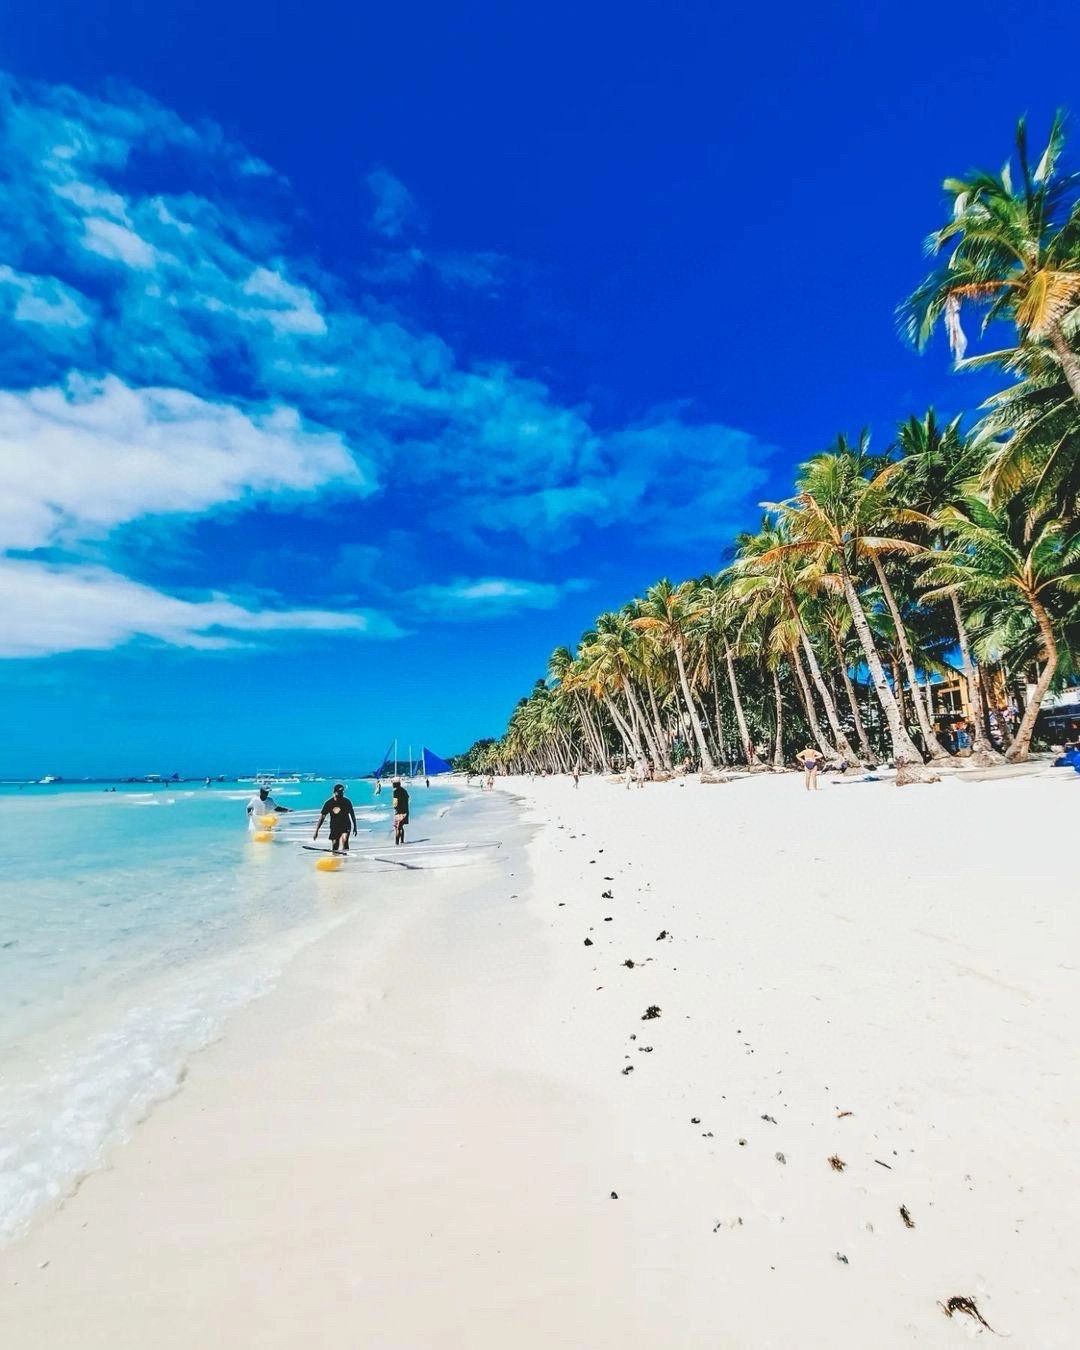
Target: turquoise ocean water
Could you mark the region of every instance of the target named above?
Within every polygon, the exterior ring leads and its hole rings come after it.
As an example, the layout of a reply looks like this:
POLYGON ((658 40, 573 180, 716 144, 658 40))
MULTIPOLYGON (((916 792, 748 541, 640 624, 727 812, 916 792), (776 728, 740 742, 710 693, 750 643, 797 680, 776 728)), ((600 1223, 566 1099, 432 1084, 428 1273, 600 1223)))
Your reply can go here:
MULTIPOLYGON (((60 1197, 161 1098, 175 1089, 189 1055, 218 1035, 227 1012, 266 989, 289 956, 363 903, 354 868, 330 875, 315 869, 316 856, 299 848, 297 827, 268 844, 254 843, 246 827, 245 803, 255 789, 247 785, 177 786, 0 787, 0 1242, 17 1233, 38 1208, 60 1197)), ((382 847, 391 838, 388 793, 374 797, 369 782, 350 788, 363 833, 355 843, 382 847)), ((455 789, 441 785, 412 791, 413 820, 428 832, 455 797, 455 789)), ((332 781, 275 789, 281 805, 314 809, 328 796, 332 781)))

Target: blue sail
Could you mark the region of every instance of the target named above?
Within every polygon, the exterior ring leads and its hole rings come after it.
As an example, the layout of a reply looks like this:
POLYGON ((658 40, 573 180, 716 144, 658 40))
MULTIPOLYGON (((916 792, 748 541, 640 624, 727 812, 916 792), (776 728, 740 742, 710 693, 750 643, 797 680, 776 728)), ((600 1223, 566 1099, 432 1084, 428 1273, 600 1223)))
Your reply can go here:
POLYGON ((425 746, 422 751, 424 775, 428 777, 440 774, 453 772, 452 766, 447 762, 432 752, 425 746))

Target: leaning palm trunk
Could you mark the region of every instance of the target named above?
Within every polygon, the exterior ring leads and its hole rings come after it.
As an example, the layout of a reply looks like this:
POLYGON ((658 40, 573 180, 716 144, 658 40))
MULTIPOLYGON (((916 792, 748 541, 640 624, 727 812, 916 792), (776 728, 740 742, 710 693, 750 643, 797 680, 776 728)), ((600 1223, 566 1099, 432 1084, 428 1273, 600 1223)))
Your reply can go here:
POLYGON ((1004 757, 1011 763, 1025 761, 1029 758, 1032 734, 1040 708, 1054 675, 1058 660, 1057 646, 1049 616, 1038 600, 1032 597, 1029 603, 1038 624, 1045 660, 1013 741, 1004 757))
POLYGON ((651 748, 647 733, 641 717, 640 708, 634 695, 632 682, 626 678, 623 687, 623 691, 630 715, 629 722, 633 732, 633 736, 637 749, 636 758, 648 758, 651 748))
POLYGON ((623 742, 625 755, 630 758, 640 755, 640 746, 635 747, 635 740, 633 732, 619 711, 613 699, 605 694, 604 702, 623 742))
POLYGON ((727 762, 726 748, 723 731, 722 708, 720 697, 720 684, 715 662, 711 666, 711 680, 715 718, 715 740, 718 750, 719 759, 723 763, 727 762))
POLYGON ((871 553, 871 560, 894 625, 916 719, 928 754, 935 760, 949 760, 949 753, 938 740, 934 732, 918 685, 913 658, 905 626, 885 571, 876 553, 871 553))
POLYGON ((677 641, 674 645, 674 649, 681 688, 700 756, 702 771, 714 771, 716 767, 709 749, 693 699, 686 672, 681 643, 677 641))
POLYGON ((877 764, 877 758, 870 744, 862 716, 853 682, 850 676, 842 644, 836 633, 830 627, 828 630, 844 685, 849 706, 864 759, 872 764, 877 764))
POLYGON ((811 690, 804 672, 797 648, 792 648, 790 655, 791 666, 795 673, 812 735, 818 747, 827 758, 832 759, 835 755, 835 749, 829 744, 822 731, 818 720, 811 690))
POLYGON ((754 764, 756 760, 756 752, 750 736, 738 687, 733 658, 729 643, 724 642, 724 651, 728 677, 733 699, 743 752, 748 764, 754 764))
POLYGON ((889 685, 864 611, 847 568, 842 565, 841 576, 845 598, 852 616, 853 623, 863 649, 875 688, 889 728, 893 759, 898 771, 903 770, 909 782, 922 777, 923 759, 904 727, 897 702, 889 685))
POLYGON ((783 704, 782 693, 778 671, 775 665, 771 667, 775 714, 775 733, 772 760, 774 770, 782 770, 784 765, 782 741, 783 733, 783 704))
POLYGON ((631 680, 627 680, 626 687, 627 697, 636 716, 637 723, 648 745, 653 764, 659 764, 661 760, 661 753, 659 744, 655 738, 653 729, 635 691, 631 680))
POLYGON ((858 760, 840 724, 834 700, 825 682, 811 642, 800 618, 796 612, 795 617, 803 650, 806 656, 807 664, 811 677, 821 697, 829 725, 832 732, 837 750, 842 758, 854 765, 858 765, 858 760))
POLYGON ((574 696, 585 738, 594 759, 605 772, 608 767, 606 753, 603 743, 602 738, 598 736, 584 699, 580 692, 575 688, 574 696))
POLYGON ((669 771, 673 768, 670 744, 658 708, 651 676, 646 671, 646 684, 656 737, 661 755, 661 763, 669 771))
POLYGON ((1003 762, 1003 757, 993 746, 987 734, 982 697, 970 652, 969 638, 957 595, 953 592, 951 597, 961 659, 961 664, 967 685, 973 733, 972 761, 984 765, 1003 762))

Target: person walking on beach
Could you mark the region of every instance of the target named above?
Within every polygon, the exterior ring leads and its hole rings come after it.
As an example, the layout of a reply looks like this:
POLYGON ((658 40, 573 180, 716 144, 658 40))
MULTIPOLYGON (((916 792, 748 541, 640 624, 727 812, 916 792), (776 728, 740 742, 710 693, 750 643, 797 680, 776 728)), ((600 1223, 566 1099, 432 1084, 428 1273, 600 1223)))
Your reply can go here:
POLYGON ((258 817, 273 813, 287 813, 292 809, 279 805, 270 795, 269 788, 263 785, 249 800, 246 807, 249 825, 253 829, 258 828, 259 824, 258 817))
POLYGON ((804 768, 804 778, 806 790, 818 790, 818 772, 823 761, 822 757, 818 751, 807 747, 796 756, 804 768))
POLYGON ((395 845, 405 845, 405 829, 409 822, 409 794, 398 777, 392 781, 392 800, 394 817, 395 845))
POLYGON ((329 836, 332 853, 348 852, 350 834, 357 832, 357 824, 353 804, 345 795, 345 786, 339 783, 334 786, 333 796, 324 803, 312 838, 317 841, 324 820, 329 820, 329 836))

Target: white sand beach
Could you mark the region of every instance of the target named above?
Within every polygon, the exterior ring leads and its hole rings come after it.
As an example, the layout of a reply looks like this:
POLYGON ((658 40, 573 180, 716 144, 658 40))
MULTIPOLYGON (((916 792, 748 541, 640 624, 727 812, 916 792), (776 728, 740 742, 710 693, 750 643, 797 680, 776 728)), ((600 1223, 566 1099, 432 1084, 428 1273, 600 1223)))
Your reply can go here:
POLYGON ((630 790, 597 780, 507 781, 490 801, 506 843, 495 865, 372 879, 370 911, 299 954, 271 993, 234 1015, 222 1039, 194 1059, 185 1082, 79 1190, 0 1255, 0 1342, 6 1350, 110 1350, 319 1346, 333 1350, 614 1350, 798 1350, 960 1346, 995 1335, 949 1299, 966 1299, 1017 1350, 1063 1350, 1076 1344, 1080 1315, 1080 1190, 1075 1162, 1080 1099, 1077 881, 1071 846, 1080 799, 1080 775, 912 786, 826 783, 810 796, 796 775, 765 775, 720 786, 681 781, 630 790))

